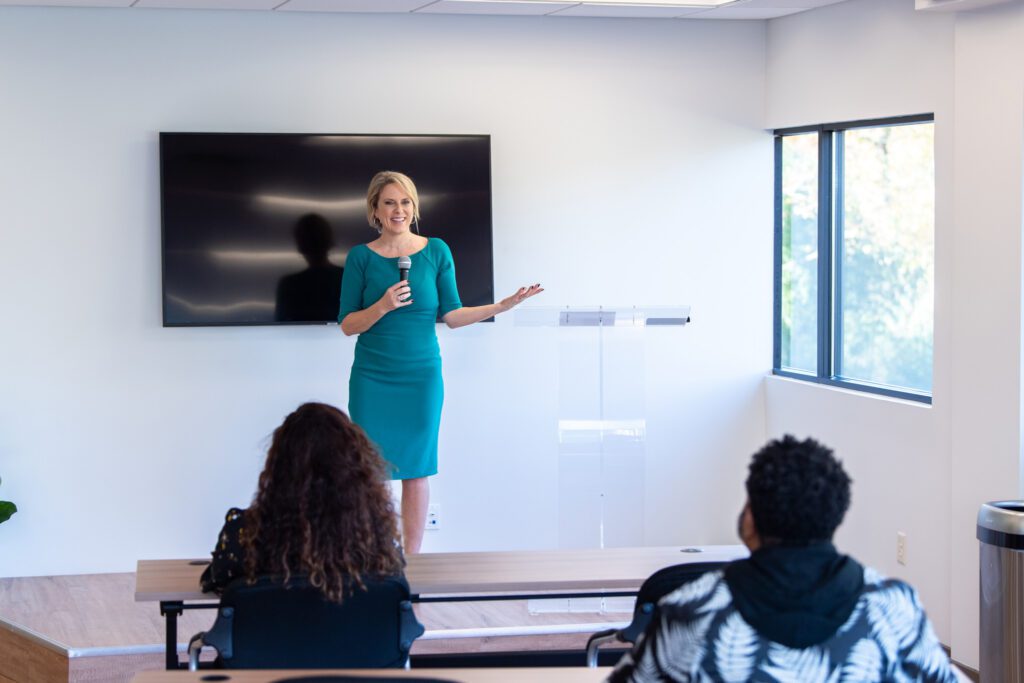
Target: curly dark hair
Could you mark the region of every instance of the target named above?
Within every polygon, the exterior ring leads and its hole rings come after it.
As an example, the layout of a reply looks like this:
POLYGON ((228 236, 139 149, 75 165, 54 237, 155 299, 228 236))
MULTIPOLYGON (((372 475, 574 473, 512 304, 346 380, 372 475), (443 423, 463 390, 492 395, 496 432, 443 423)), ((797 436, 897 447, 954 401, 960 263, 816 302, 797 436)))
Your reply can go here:
POLYGON ((841 522, 850 504, 850 479, 831 449, 810 438, 801 441, 790 435, 785 435, 782 439, 771 441, 753 456, 746 482, 747 492, 755 527, 763 542, 799 545, 830 540, 841 522))
POLYGON ((330 599, 339 602, 356 587, 364 587, 362 577, 398 575, 403 569, 395 511, 386 482, 384 462, 361 429, 340 409, 321 403, 306 403, 291 413, 275 431, 257 491, 246 516, 246 527, 240 540, 245 552, 246 576, 250 582, 263 573, 282 576, 286 582, 294 574, 303 574, 330 599))

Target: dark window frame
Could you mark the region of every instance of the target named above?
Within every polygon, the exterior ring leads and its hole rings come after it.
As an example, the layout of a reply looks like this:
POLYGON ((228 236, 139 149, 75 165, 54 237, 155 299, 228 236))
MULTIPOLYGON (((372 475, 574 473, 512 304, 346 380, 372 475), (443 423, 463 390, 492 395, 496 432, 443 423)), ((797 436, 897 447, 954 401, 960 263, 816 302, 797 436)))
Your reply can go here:
POLYGON ((845 130, 935 122, 933 113, 785 128, 774 130, 774 239, 773 374, 814 383, 931 404, 933 393, 901 389, 841 377, 842 343, 842 303, 840 294, 842 258, 836 258, 843 236, 843 196, 844 179, 843 136, 845 130), (818 133, 818 193, 817 372, 810 373, 781 368, 782 302, 782 206, 782 141, 786 136, 818 133))

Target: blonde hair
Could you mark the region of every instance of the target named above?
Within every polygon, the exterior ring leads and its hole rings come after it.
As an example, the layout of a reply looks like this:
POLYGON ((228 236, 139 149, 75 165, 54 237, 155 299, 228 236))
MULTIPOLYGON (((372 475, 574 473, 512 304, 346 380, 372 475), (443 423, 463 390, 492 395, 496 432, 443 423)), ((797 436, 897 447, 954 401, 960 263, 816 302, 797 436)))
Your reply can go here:
POLYGON ((380 171, 373 177, 368 188, 366 200, 367 218, 369 225, 376 230, 380 230, 380 226, 374 214, 382 190, 387 186, 393 184, 397 185, 411 198, 413 205, 413 218, 418 222, 420 218, 418 193, 412 179, 402 173, 394 171, 380 171))

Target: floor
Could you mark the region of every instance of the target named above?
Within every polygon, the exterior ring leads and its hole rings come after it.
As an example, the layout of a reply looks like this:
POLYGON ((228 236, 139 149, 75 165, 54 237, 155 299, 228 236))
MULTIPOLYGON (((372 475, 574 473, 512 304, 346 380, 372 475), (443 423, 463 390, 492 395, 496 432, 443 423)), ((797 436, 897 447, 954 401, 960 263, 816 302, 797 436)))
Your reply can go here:
MULTIPOLYGON (((134 602, 135 573, 104 574, 0 579, 0 683, 63 683, 67 681, 129 681, 136 671, 163 668, 164 621, 157 604, 134 602)), ((602 612, 599 600, 572 604, 531 601, 493 601, 417 604, 416 613, 428 632, 413 645, 413 655, 428 654, 583 649, 590 632, 629 620, 628 605, 618 604, 614 608, 626 611, 602 612)), ((193 633, 207 628, 214 618, 213 610, 187 610, 179 620, 179 641, 186 642, 193 633)))

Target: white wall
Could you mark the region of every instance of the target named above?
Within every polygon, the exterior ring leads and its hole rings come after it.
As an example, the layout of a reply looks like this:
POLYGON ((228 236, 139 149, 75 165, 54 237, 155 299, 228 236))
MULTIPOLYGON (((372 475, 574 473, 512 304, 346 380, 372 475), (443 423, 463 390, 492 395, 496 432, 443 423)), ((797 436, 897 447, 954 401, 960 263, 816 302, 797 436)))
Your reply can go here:
POLYGON ((975 537, 977 508, 985 501, 1022 497, 1021 473, 1021 243, 1024 171, 1024 3, 958 15, 955 36, 955 117, 953 205, 952 311, 950 330, 953 352, 949 358, 951 373, 952 489, 951 564, 952 648, 969 665, 978 661, 979 561, 975 537))
POLYGON ((928 407, 771 378, 767 381, 766 410, 769 436, 787 432, 815 435, 835 447, 854 473, 854 504, 838 539, 845 549, 889 574, 906 578, 918 588, 942 641, 951 644, 954 659, 978 667, 978 552, 974 532, 975 516, 981 501, 1020 496, 1020 428, 1022 132, 1024 128, 1024 8, 1019 4, 957 14, 914 12, 911 1, 855 0, 769 23, 767 119, 772 127, 928 112, 936 116, 936 253, 934 403, 928 407), (908 533, 908 565, 895 564, 895 532, 908 533))
MULTIPOLYGON (((760 377, 770 364, 771 138, 763 130, 765 24, 761 23, 2 8, 0 12, 0 309, 3 313, 0 408, 0 498, 16 500, 21 512, 0 527, 0 576, 130 570, 138 558, 201 556, 210 550, 225 507, 249 503, 268 433, 299 402, 317 399, 345 406, 353 340, 319 327, 168 329, 161 328, 157 132, 164 130, 411 133, 488 133, 492 135, 496 287, 500 293, 535 280, 546 284, 543 304, 692 304, 694 324, 670 337, 652 337, 646 351, 648 432, 644 542, 731 542, 746 458, 765 435, 760 377)), ((513 326, 508 316, 491 325, 441 333, 447 387, 440 474, 433 495, 443 508, 443 529, 428 534, 426 549, 549 547, 560 543, 551 516, 557 513, 557 338, 513 326)))

